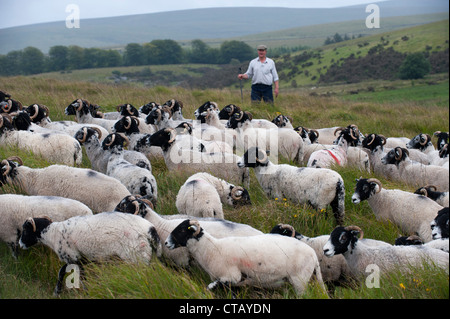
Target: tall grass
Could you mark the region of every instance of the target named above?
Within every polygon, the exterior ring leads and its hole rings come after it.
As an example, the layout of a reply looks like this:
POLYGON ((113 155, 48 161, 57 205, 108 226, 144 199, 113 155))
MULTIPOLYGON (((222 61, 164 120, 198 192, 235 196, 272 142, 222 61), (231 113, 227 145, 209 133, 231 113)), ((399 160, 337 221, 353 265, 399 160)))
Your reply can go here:
MULTIPOLYGON (((379 101, 377 96, 365 95, 363 100, 351 100, 349 96, 320 97, 296 92, 284 93, 275 102, 275 106, 251 105, 247 99, 241 104, 239 92, 228 89, 203 91, 161 87, 149 89, 127 86, 113 86, 104 84, 37 79, 32 77, 0 78, 0 89, 7 91, 24 104, 41 103, 49 107, 51 120, 63 120, 72 119, 64 114, 64 108, 75 99, 81 97, 101 105, 104 112, 115 110, 116 105, 128 102, 138 107, 150 101, 164 102, 175 97, 184 103, 183 115, 192 119, 194 110, 206 101, 216 101, 220 107, 233 103, 253 113, 255 118, 273 119, 279 112, 293 117, 294 125, 301 125, 312 128, 344 126, 355 122, 364 133, 376 132, 388 136, 413 136, 422 132, 430 134, 437 130, 449 131, 448 88, 446 106, 434 99, 431 87, 425 84, 420 87, 425 102, 409 101, 407 94, 400 103, 393 97, 379 101)), ((197 266, 186 269, 179 269, 166 260, 158 260, 155 256, 150 265, 131 265, 115 262, 86 265, 82 289, 67 289, 60 298, 188 298, 199 299, 229 298, 234 295, 228 290, 211 292, 205 289, 210 280, 209 276, 197 266)), ((270 199, 264 193, 251 170, 251 181, 248 189, 251 197, 252 205, 235 209, 224 206, 225 218, 233 221, 248 224, 267 233, 278 223, 292 224, 299 232, 307 236, 316 236, 330 233, 335 225, 331 211, 316 211, 307 206, 293 204, 282 198, 270 199)), ((13 259, 8 247, 0 242, 0 298, 51 298, 58 270, 61 264, 54 253, 46 247, 34 247, 26 251, 21 251, 17 260, 13 259)), ((326 296, 312 281, 303 298, 367 299, 376 298, 448 298, 448 275, 436 269, 416 269, 410 277, 396 273, 382 275, 380 288, 369 289, 364 283, 349 283, 339 286, 328 285, 329 292, 326 296)), ((365 237, 377 239, 392 243, 402 232, 395 224, 376 220, 367 202, 353 205, 350 199, 359 176, 379 178, 386 188, 397 188, 413 191, 410 187, 352 168, 336 168, 345 181, 346 207, 345 225, 357 225, 363 228, 365 237)), ((175 196, 189 174, 181 172, 168 172, 163 159, 152 161, 153 172, 157 181, 159 197, 156 210, 161 214, 176 214, 175 196)), ((279 289, 242 288, 233 290, 238 298, 272 298, 276 299, 299 298, 288 284, 279 289)), ((25 165, 38 168, 52 164, 29 152, 0 145, 0 159, 17 154, 23 158, 25 165)), ((0 193, 13 193, 21 191, 4 185, 0 193)), ((82 167, 90 167, 89 161, 85 155, 82 167)))

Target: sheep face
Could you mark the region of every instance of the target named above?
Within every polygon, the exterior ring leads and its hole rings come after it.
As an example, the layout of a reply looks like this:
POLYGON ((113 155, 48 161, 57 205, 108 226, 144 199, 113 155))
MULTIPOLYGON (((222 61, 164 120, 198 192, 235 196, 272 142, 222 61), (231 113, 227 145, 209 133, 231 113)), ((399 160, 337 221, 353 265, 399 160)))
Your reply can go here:
POLYGON ((147 115, 155 108, 159 107, 160 105, 158 103, 154 102, 150 102, 140 107, 139 111, 144 114, 148 114, 147 115))
POLYGON ((244 153, 243 157, 239 160, 237 164, 239 168, 250 167, 267 166, 269 162, 268 156, 265 152, 261 150, 257 147, 253 147, 244 153))
POLYGON ((22 105, 19 101, 11 99, 8 99, 5 101, 0 102, 0 113, 12 113, 22 110, 23 106, 22 105))
POLYGON ((424 244, 422 240, 418 236, 414 235, 410 236, 404 236, 398 237, 395 241, 395 246, 403 246, 418 245, 422 245, 424 244))
POLYGON ((382 163, 386 165, 389 164, 393 164, 398 166, 398 165, 408 157, 409 153, 407 149, 399 147, 390 150, 381 160, 382 163))
POLYGON ((287 117, 283 115, 279 115, 273 119, 272 122, 273 123, 279 127, 279 128, 283 128, 287 126, 287 125, 291 123, 291 122, 288 117, 287 117))
POLYGON ((417 135, 409 141, 406 145, 407 148, 412 149, 417 149, 422 151, 428 147, 432 145, 431 138, 431 136, 427 134, 420 134, 418 135, 417 135))
POLYGON ((121 150, 127 145, 128 141, 126 137, 125 138, 122 134, 116 133, 112 133, 114 134, 110 134, 103 140, 102 145, 103 150, 110 150, 114 148, 119 148, 117 149, 121 150))
POLYGON ((4 115, 0 115, 0 134, 6 132, 4 131, 9 131, 14 130, 14 128, 12 124, 12 118, 8 115, 2 114, 4 115))
POLYGON ((326 257, 331 257, 335 255, 345 253, 354 249, 358 240, 358 235, 360 235, 360 240, 362 237, 362 230, 355 226, 349 226, 347 227, 336 227, 332 232, 329 239, 322 249, 326 257))
POLYGON ((23 223, 23 228, 19 242, 21 249, 27 249, 32 246, 39 242, 41 235, 45 230, 52 222, 52 221, 47 218, 30 218, 23 223))
POLYGON ((251 121, 252 117, 250 113, 241 111, 242 112, 236 113, 230 117, 226 125, 227 128, 236 129, 238 128, 238 126, 247 121, 251 121))
POLYGON ((20 163, 14 161, 10 158, 2 161, 0 165, 0 187, 7 183, 7 177, 14 178, 17 174, 16 168, 20 165, 21 165, 21 160, 18 159, 20 163))
POLYGON ((121 116, 134 116, 139 117, 139 111, 132 105, 128 103, 126 103, 124 104, 118 105, 117 108, 121 116))
POLYGON ((438 131, 434 133, 434 137, 435 136, 438 138, 437 143, 438 150, 441 150, 447 143, 448 145, 449 137, 449 133, 447 132, 442 132, 438 131))
POLYGON ((386 143, 386 138, 383 136, 375 134, 369 134, 363 139, 362 143, 362 147, 368 149, 373 152, 377 147, 383 147, 386 143))
POLYGON ((166 240, 165 245, 171 250, 179 247, 183 247, 187 246, 188 241, 192 239, 196 239, 196 240, 200 239, 203 235, 203 231, 198 222, 197 221, 185 220, 175 228, 166 240))
POLYGON ((178 135, 179 134, 183 134, 188 133, 186 134, 192 135, 193 131, 193 125, 187 122, 181 122, 175 129, 178 135))
POLYGON ((86 126, 79 130, 78 130, 74 136, 75 139, 81 144, 85 143, 85 142, 90 140, 93 136, 97 137, 98 139, 101 138, 101 132, 100 130, 91 128, 86 126))
POLYGON ((381 190, 381 185, 378 180, 372 179, 364 179, 360 178, 362 179, 356 179, 357 182, 354 193, 352 196, 352 202, 355 204, 359 204, 361 201, 366 200, 381 190))
POLYGON ((48 108, 44 106, 36 104, 33 104, 29 106, 24 110, 30 115, 30 117, 33 123, 38 123, 42 120, 48 116, 48 108))
POLYGON ((237 106, 233 104, 228 104, 230 105, 225 106, 219 113, 218 115, 220 120, 228 120, 233 114, 238 113, 241 111, 240 107, 237 106))
POLYGON ((32 123, 32 121, 29 114, 25 111, 20 111, 18 112, 17 112, 13 119, 13 123, 17 130, 28 130, 28 129, 32 123))
POLYGON ((285 224, 279 224, 275 226, 274 226, 270 233, 273 234, 277 234, 282 235, 288 237, 302 237, 302 235, 295 231, 293 227, 289 225, 285 224))
POLYGON ((163 129, 158 131, 151 135, 149 140, 151 146, 156 146, 161 147, 163 151, 166 151, 171 146, 174 141, 173 133, 171 132, 174 130, 168 129, 163 129))
POLYGON ((115 132, 128 134, 139 133, 139 127, 138 129, 139 124, 138 120, 134 117, 126 116, 117 121, 114 125, 114 128, 115 132))
POLYGON ((245 188, 238 186, 230 186, 229 192, 227 196, 227 200, 229 205, 236 207, 248 205, 252 205, 251 204, 250 196, 248 192, 245 188))
POLYGON ((210 109, 215 111, 218 112, 219 112, 219 110, 216 102, 207 101, 197 109, 194 113, 195 118, 198 120, 200 120, 201 123, 206 123, 206 117, 203 115, 202 114, 208 110, 210 109))
POLYGON ((74 100, 70 105, 66 107, 65 112, 66 115, 75 115, 78 113, 76 112, 81 112, 83 114, 89 114, 90 112, 90 107, 89 102, 85 101, 87 100, 76 99, 78 100, 74 100))
POLYGON ((446 207, 441 210, 438 213, 437 217, 432 221, 430 225, 432 230, 432 236, 433 240, 438 239, 445 238, 449 238, 449 209, 450 208, 446 207))

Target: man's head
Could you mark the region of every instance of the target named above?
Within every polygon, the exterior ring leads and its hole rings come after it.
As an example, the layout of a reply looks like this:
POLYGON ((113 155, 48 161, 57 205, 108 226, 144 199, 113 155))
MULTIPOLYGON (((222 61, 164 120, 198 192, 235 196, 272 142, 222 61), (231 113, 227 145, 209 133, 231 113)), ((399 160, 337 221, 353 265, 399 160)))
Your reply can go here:
POLYGON ((266 57, 267 51, 267 47, 264 45, 259 45, 257 48, 258 52, 258 55, 260 59, 262 59, 266 57))

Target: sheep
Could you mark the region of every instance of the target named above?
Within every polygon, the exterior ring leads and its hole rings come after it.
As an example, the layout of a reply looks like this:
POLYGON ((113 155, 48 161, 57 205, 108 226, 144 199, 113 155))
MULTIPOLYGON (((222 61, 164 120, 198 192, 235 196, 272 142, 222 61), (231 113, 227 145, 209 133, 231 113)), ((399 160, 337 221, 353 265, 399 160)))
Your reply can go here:
POLYGON ((409 153, 407 149, 396 147, 388 152, 381 160, 383 164, 394 164, 398 169, 400 177, 399 180, 413 186, 419 187, 424 184, 430 184, 434 185, 443 191, 449 191, 449 170, 443 167, 434 165, 424 165, 420 163, 414 162, 409 159, 409 153))
POLYGON ((409 246, 414 245, 419 246, 423 245, 423 246, 435 249, 438 249, 447 253, 449 253, 449 240, 448 238, 444 239, 438 239, 430 241, 426 243, 424 243, 420 237, 416 235, 413 235, 409 236, 404 236, 398 237, 395 241, 395 245, 398 246, 409 246))
POLYGON ((150 136, 150 146, 156 146, 161 147, 166 165, 170 171, 183 171, 192 173, 203 172, 213 172, 219 177, 232 183, 240 183, 249 184, 249 177, 248 168, 239 168, 236 164, 239 159, 236 155, 228 153, 207 153, 190 150, 185 150, 178 148, 175 139, 175 129, 163 129, 150 136))
MULTIPOLYGON (((307 237, 295 231, 295 229, 290 225, 282 224, 278 224, 270 231, 273 233, 295 238, 305 243, 314 249, 318 258, 323 279, 325 282, 340 281, 344 281, 352 277, 351 272, 344 257, 341 255, 336 255, 332 257, 325 257, 323 250, 323 247, 329 239, 330 235, 323 235, 315 237, 307 237)), ((384 241, 382 241, 371 239, 364 239, 362 240, 366 245, 375 246, 392 246, 384 241)))
POLYGON ((149 139, 151 134, 144 133, 140 133, 139 125, 140 121, 136 118, 127 116, 122 118, 114 124, 113 130, 117 133, 124 133, 128 139, 128 148, 135 151, 140 152, 144 154, 149 158, 162 158, 162 153, 161 149, 157 147, 153 147, 149 145, 149 139))
POLYGON ((161 243, 153 224, 137 216, 113 212, 104 212, 95 215, 79 216, 73 217, 64 221, 57 222, 47 218, 28 218, 23 225, 23 230, 19 241, 21 248, 27 249, 37 243, 41 243, 51 248, 57 255, 60 260, 65 263, 59 271, 57 283, 54 293, 58 295, 62 290, 63 279, 69 264, 76 264, 80 266, 87 261, 102 261, 113 258, 119 258, 125 262, 134 263, 143 262, 148 265, 152 256, 152 251, 155 250, 158 257, 161 257, 161 243))
POLYGON ((75 100, 65 108, 65 115, 76 115, 77 119, 79 123, 88 124, 95 124, 101 126, 109 132, 107 133, 113 133, 113 128, 116 120, 110 120, 99 118, 93 117, 91 113, 93 111, 93 107, 89 101, 80 99, 75 100))
POLYGON ((438 131, 434 132, 433 136, 435 136, 438 138, 437 143, 437 149, 440 151, 444 146, 444 145, 448 144, 449 140, 449 132, 445 132, 438 131))
POLYGON ((277 165, 272 163, 265 152, 257 148, 250 148, 244 155, 237 164, 240 167, 253 167, 255 172, 256 177, 260 185, 267 195, 272 198, 286 198, 294 203, 303 204, 309 204, 314 208, 319 210, 324 209, 329 205, 331 205, 337 224, 342 224, 345 214, 345 191, 344 182, 341 176, 336 172, 332 170, 323 168, 317 168, 297 167, 286 164, 277 165))
POLYGON ((44 128, 66 133, 71 136, 73 136, 81 129, 86 126, 100 130, 101 136, 105 137, 108 133, 106 129, 99 125, 93 124, 84 124, 78 123, 74 121, 51 121, 49 117, 50 112, 47 106, 40 104, 33 104, 29 106, 24 110, 30 115, 32 122, 44 128))
POLYGON ((348 143, 344 138, 340 138, 338 144, 331 148, 322 150, 318 150, 312 153, 308 160, 307 167, 320 168, 329 168, 336 164, 340 166, 347 166, 347 157, 348 143))
POLYGON ((346 227, 336 227, 332 232, 329 239, 323 248, 325 256, 330 257, 340 254, 344 256, 354 276, 361 279, 366 277, 366 273, 368 265, 375 265, 379 267, 381 271, 389 272, 396 270, 409 274, 412 267, 422 267, 425 263, 442 268, 448 273, 449 261, 449 254, 439 250, 420 246, 381 246, 371 247, 362 242, 363 232, 358 226, 348 226, 346 227))
POLYGON ((112 144, 115 140, 105 139, 102 144, 103 150, 108 150, 110 154, 107 166, 106 174, 119 180, 128 190, 131 194, 140 195, 149 200, 155 205, 156 205, 158 193, 156 179, 150 171, 144 168, 135 165, 124 159, 124 151, 121 145, 112 144))
POLYGON ((34 169, 23 165, 22 160, 18 157, 11 157, 2 161, 0 165, 0 185, 7 184, 19 187, 28 195, 54 196, 59 196, 69 198, 80 201, 96 212, 112 211, 119 201, 131 193, 116 179, 90 169, 78 168, 61 165, 52 165, 44 168, 34 169))
POLYGON ((172 119, 176 121, 188 121, 188 120, 184 118, 182 113, 183 105, 182 101, 181 101, 173 99, 167 101, 162 105, 169 109, 172 115, 172 119))
POLYGON ((92 211, 85 205, 78 201, 66 198, 53 196, 30 196, 15 194, 4 194, 0 196, 0 240, 6 242, 11 249, 14 258, 17 258, 19 245, 19 240, 22 230, 22 226, 25 220, 29 217, 47 216, 56 221, 61 221, 74 216, 83 215, 92 215, 92 211))
POLYGON ((72 166, 77 165, 81 165, 82 161, 82 149, 78 141, 72 137, 64 134, 48 133, 36 133, 28 131, 16 131, 12 129, 11 121, 8 117, 8 115, 0 115, 0 144, 11 146, 15 146, 20 149, 30 151, 35 154, 41 156, 50 162, 72 166))
POLYGON ((416 233, 427 242, 431 240, 431 235, 430 222, 434 219, 438 211, 443 207, 432 200, 424 196, 415 194, 397 189, 383 189, 380 181, 374 178, 366 179, 361 178, 356 180, 355 190, 352 196, 352 202, 357 205, 362 201, 367 200, 372 211, 378 220, 390 221, 400 227, 405 233, 409 234, 416 233))
MULTIPOLYGON (((448 168, 448 158, 443 160, 440 154, 440 149, 436 150, 432 142, 432 137, 427 134, 419 134, 413 138, 405 145, 408 150, 414 149, 412 150, 418 150, 426 155, 431 165, 441 166, 446 163, 448 168)), ((409 154, 410 158, 412 156, 409 154)))
POLYGON ((5 113, 10 114, 19 111, 23 109, 23 106, 21 102, 16 100, 12 99, 10 97, 0 102, 0 113, 5 113))
POLYGON ((431 223, 430 226, 432 230, 432 236, 434 240, 439 239, 448 239, 449 237, 449 207, 445 207, 439 211, 437 216, 435 218, 431 223))
MULTIPOLYGON (((236 114, 240 113, 242 111, 241 108, 233 104, 230 104, 225 107, 218 113, 220 120, 225 120, 227 121, 236 114)), ((252 117, 252 126, 255 128, 271 129, 275 129, 279 127, 276 124, 271 121, 264 119, 253 119, 252 117)))
POLYGON ((157 130, 159 130, 165 128, 174 128, 180 124, 181 122, 185 122, 187 120, 174 120, 172 117, 171 109, 166 105, 162 106, 154 109, 149 113, 145 119, 145 123, 149 125, 153 125, 156 126, 157 130))
POLYGON ((313 249, 307 245, 295 239, 272 234, 264 234, 259 236, 243 237, 230 237, 218 239, 210 235, 207 231, 203 230, 198 221, 186 219, 173 230, 165 242, 166 246, 170 249, 174 249, 178 247, 186 247, 195 259, 214 281, 208 285, 208 289, 212 290, 220 285, 271 287, 279 287, 287 279, 299 295, 303 294, 311 277, 315 271, 317 280, 324 291, 326 291, 322 278, 318 259, 313 249))
MULTIPOLYGON (((91 168, 106 175, 108 162, 111 154, 109 151, 103 150, 100 140, 102 136, 100 130, 99 132, 96 128, 84 127, 75 134, 75 138, 79 141, 81 145, 85 146, 86 152, 91 164, 91 168)), ((124 150, 123 157, 126 160, 133 164, 151 171, 151 163, 145 155, 139 152, 135 151, 124 150)), ((112 143, 111 145, 125 145, 129 139, 119 133, 113 133, 102 139, 103 142, 112 143)))
POLYGON ((208 173, 196 173, 187 179, 178 192, 176 199, 176 206, 179 213, 197 217, 205 217, 224 218, 222 204, 227 204, 233 207, 250 204, 250 197, 247 190, 242 187, 231 184, 208 173))
POLYGON ((281 129, 277 127, 274 129, 268 129, 256 127, 253 126, 251 113, 241 111, 240 113, 236 113, 227 121, 227 127, 237 130, 237 146, 241 148, 244 152, 253 147, 259 147, 271 152, 271 156, 275 157, 278 153, 279 154, 289 160, 299 163, 303 160, 304 155, 303 150, 303 139, 292 129, 281 129))
MULTIPOLYGON (((125 213, 136 214, 150 221, 155 227, 163 243, 170 234, 181 222, 187 218, 194 218, 198 220, 202 227, 216 238, 222 238, 231 236, 238 237, 244 237, 264 234, 262 232, 248 225, 233 222, 226 220, 214 218, 197 218, 184 215, 159 215, 154 211, 150 202, 141 199, 135 196, 127 196, 118 204, 115 210, 125 213)), ((192 258, 186 248, 180 248, 173 250, 169 250, 163 245, 163 255, 167 257, 180 267, 188 267, 192 258)))
POLYGON ((206 151, 218 152, 222 152, 233 153, 233 147, 236 145, 237 133, 235 130, 226 128, 224 124, 220 122, 218 115, 213 109, 210 108, 201 114, 204 116, 205 122, 208 126, 206 128, 203 123, 202 125, 198 130, 198 125, 195 126, 194 134, 198 136, 203 140, 205 145, 206 151))
POLYGON ((415 191, 415 194, 419 194, 427 197, 433 200, 443 207, 448 207, 449 205, 449 192, 441 192, 437 191, 437 187, 433 185, 427 185, 425 186, 420 188, 415 191))
POLYGON ((272 124, 273 123, 279 128, 287 128, 294 129, 291 123, 292 123, 292 118, 280 114, 272 120, 272 124))

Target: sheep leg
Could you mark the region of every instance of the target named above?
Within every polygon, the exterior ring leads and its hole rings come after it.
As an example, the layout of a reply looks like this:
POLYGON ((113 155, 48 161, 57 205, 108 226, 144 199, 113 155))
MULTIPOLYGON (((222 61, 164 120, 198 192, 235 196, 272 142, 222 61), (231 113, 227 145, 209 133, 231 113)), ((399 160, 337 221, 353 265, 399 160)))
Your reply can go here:
POLYGON ((17 243, 11 242, 13 243, 9 243, 8 245, 10 248, 13 258, 17 260, 18 255, 19 251, 19 245, 17 243))
POLYGON ((225 290, 229 290, 230 291, 232 295, 232 299, 236 299, 237 295, 236 294, 233 290, 231 286, 231 282, 225 281, 227 282, 223 282, 220 280, 216 280, 208 285, 207 288, 208 290, 212 291, 216 289, 218 288, 216 287, 221 287, 225 290))

